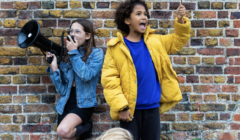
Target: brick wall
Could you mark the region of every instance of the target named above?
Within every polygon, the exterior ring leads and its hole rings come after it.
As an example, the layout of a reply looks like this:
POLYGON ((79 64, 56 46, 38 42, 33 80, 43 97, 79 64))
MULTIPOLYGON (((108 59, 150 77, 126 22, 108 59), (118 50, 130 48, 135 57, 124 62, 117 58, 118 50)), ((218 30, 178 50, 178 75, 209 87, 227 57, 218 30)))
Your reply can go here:
MULTIPOLYGON (((239 0, 189 0, 185 0, 184 4, 187 10, 187 16, 192 22, 191 39, 182 50, 170 56, 174 68, 178 75, 180 86, 183 96, 183 100, 171 110, 161 115, 162 138, 171 140, 188 139, 220 139, 224 140, 229 139, 240 139, 240 110, 239 106, 240 98, 239 90, 240 76, 240 56, 240 38, 239 34, 240 20, 240 5, 239 0)), ((96 40, 97 46, 105 50, 107 41, 111 38, 116 36, 116 27, 113 21, 114 12, 120 1, 110 1, 106 0, 102 1, 74 1, 70 0, 60 1, 42 1, 22 0, 14 1, 0 0, 0 7, 0 97, 0 135, 2 140, 23 139, 21 140, 52 139, 57 139, 56 128, 56 123, 57 115, 55 110, 55 106, 59 96, 56 92, 48 74, 45 72, 47 64, 40 50, 34 47, 30 47, 26 49, 22 49, 17 46, 17 36, 20 29, 25 23, 31 19, 36 19, 40 24, 42 34, 60 45, 60 40, 61 32, 67 29, 73 20, 79 18, 86 18, 92 20, 97 35, 96 40)), ((168 34, 174 32, 173 21, 176 15, 176 10, 179 4, 177 0, 164 0, 160 2, 152 1, 148 0, 147 3, 150 10, 151 18, 149 22, 152 28, 157 29, 157 34, 168 34)), ((93 117, 94 123, 94 137, 111 128, 119 126, 118 122, 112 121, 109 115, 109 108, 107 105, 102 93, 102 86, 99 84, 97 88, 97 92, 99 107, 95 109, 93 117)))

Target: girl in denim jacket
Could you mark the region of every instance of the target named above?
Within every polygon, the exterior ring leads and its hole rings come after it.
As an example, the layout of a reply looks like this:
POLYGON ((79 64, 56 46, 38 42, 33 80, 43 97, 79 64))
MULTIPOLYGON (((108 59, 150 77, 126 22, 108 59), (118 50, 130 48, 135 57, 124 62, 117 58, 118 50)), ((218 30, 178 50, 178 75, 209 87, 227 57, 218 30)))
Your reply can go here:
POLYGON ((91 22, 85 19, 79 19, 81 20, 76 20, 71 24, 69 32, 74 38, 73 41, 69 35, 70 41, 66 41, 66 46, 67 50, 64 56, 63 61, 60 62, 60 67, 58 68, 56 56, 47 51, 46 59, 49 57, 53 57, 53 61, 47 69, 47 72, 50 72, 50 76, 54 85, 55 85, 56 90, 61 96, 56 106, 56 109, 58 113, 58 121, 57 134, 63 139, 69 139, 73 140, 76 139, 75 137, 80 135, 81 139, 84 139, 91 136, 92 124, 91 117, 93 113, 93 108, 97 107, 96 92, 96 87, 99 79, 103 61, 104 54, 102 50, 103 49, 95 48, 94 35, 92 24, 91 22))

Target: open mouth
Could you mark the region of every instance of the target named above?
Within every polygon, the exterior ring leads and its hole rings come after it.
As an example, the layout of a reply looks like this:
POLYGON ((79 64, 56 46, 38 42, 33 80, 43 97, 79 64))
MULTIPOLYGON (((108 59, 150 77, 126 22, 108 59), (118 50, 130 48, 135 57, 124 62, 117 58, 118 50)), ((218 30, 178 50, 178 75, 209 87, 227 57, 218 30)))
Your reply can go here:
POLYGON ((141 21, 140 26, 141 29, 145 29, 146 27, 146 22, 142 22, 141 21))

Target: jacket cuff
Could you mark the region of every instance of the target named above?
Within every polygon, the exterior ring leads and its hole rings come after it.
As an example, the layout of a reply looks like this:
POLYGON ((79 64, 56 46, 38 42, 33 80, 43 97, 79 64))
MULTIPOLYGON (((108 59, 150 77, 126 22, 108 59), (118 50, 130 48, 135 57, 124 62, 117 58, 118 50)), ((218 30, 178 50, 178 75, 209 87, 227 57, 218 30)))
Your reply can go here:
POLYGON ((175 19, 175 24, 174 22, 175 29, 175 33, 181 36, 189 36, 190 34, 191 28, 191 24, 190 20, 186 17, 183 17, 183 19, 185 23, 183 24, 182 24, 178 22, 178 18, 175 19))
POLYGON ((67 53, 71 56, 72 55, 80 54, 78 50, 76 49, 72 50, 67 53))

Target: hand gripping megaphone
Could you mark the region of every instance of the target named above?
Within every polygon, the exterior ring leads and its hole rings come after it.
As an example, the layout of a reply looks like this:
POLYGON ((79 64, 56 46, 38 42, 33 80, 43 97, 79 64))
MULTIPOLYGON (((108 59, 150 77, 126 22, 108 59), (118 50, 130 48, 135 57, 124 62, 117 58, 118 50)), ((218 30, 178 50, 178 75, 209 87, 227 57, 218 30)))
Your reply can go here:
MULTIPOLYGON (((65 30, 62 34, 62 47, 56 44, 42 35, 40 32, 40 27, 39 23, 35 20, 32 20, 28 22, 23 26, 18 35, 17 42, 19 47, 22 48, 26 48, 30 46, 31 45, 33 45, 37 47, 42 51, 44 55, 46 55, 44 52, 48 51, 56 55, 56 56, 59 60, 58 64, 60 62, 63 54, 64 49, 63 46, 63 37, 65 30)), ((50 65, 53 59, 52 57, 51 57, 47 59, 47 61, 50 65)))

